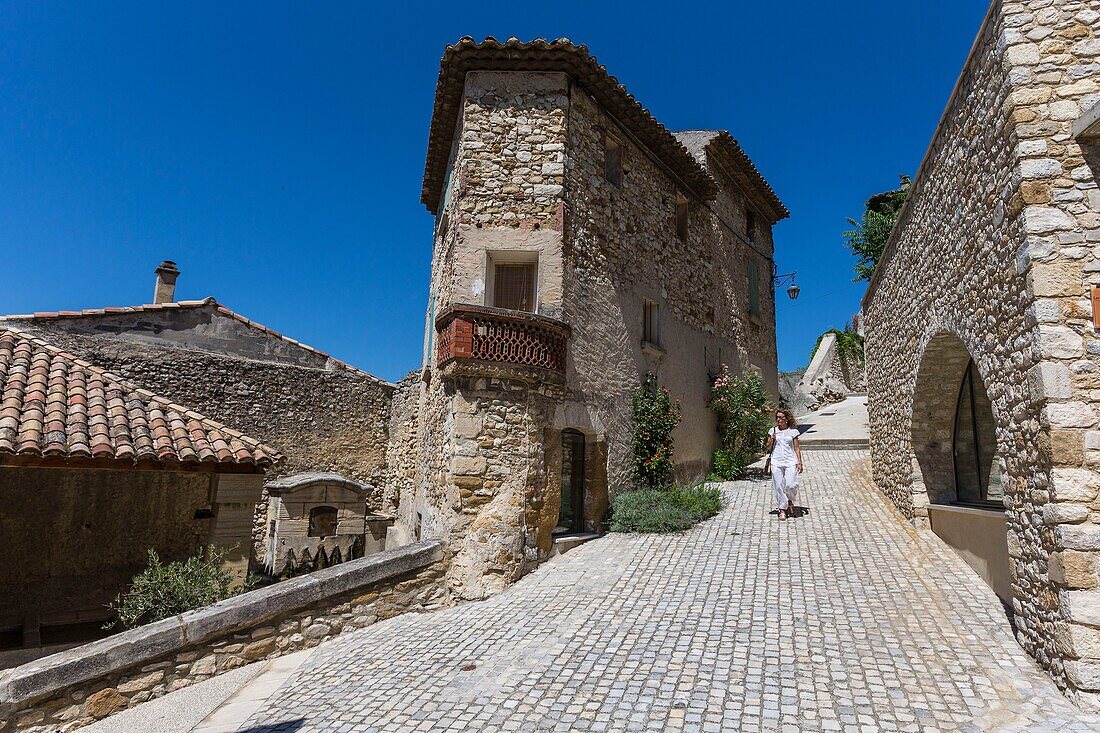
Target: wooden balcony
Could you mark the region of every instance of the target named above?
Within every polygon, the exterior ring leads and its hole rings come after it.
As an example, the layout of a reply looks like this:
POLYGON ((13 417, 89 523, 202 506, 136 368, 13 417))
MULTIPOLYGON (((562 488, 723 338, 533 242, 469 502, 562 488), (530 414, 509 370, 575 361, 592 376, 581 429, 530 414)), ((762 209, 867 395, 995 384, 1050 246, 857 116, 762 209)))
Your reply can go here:
POLYGON ((567 343, 572 330, 568 325, 558 320, 531 313, 475 305, 457 304, 440 314, 436 320, 436 365, 445 374, 453 373, 545 378, 563 382, 565 375, 567 343))

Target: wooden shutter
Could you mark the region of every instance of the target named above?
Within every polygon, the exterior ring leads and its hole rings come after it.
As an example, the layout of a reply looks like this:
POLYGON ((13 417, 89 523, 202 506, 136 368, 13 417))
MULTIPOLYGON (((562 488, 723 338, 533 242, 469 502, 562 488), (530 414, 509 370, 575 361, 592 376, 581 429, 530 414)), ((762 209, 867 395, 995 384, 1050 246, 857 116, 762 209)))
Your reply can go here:
POLYGON ((750 316, 759 316, 761 312, 760 307, 760 279, 758 267, 755 259, 750 259, 748 265, 748 308, 750 316))

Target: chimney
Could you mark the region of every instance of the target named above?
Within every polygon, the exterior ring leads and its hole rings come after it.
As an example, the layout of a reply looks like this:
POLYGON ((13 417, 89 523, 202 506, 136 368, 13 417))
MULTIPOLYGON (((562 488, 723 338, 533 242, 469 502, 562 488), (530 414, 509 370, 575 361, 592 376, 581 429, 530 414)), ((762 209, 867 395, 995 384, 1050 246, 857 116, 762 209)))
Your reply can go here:
POLYGON ((180 273, 175 262, 168 260, 164 260, 154 271, 157 276, 156 280, 153 304, 169 303, 174 301, 175 284, 176 280, 180 273))

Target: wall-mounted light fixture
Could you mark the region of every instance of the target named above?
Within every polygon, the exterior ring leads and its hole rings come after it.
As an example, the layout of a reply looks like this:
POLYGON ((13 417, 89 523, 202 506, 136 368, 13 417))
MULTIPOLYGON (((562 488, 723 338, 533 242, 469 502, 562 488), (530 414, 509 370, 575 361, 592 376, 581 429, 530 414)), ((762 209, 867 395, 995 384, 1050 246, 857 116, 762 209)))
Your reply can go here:
POLYGON ((778 288, 785 284, 788 284, 786 291, 791 300, 796 300, 800 292, 800 288, 795 280, 797 272, 785 274, 775 274, 773 269, 773 287, 778 288))

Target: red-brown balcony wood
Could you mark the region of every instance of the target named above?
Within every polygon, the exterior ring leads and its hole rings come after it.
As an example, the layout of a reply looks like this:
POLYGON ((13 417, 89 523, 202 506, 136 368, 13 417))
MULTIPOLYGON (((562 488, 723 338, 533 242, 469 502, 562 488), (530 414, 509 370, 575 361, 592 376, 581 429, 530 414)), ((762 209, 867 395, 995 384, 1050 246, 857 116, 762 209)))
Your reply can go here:
POLYGON ((436 361, 438 367, 446 373, 447 365, 457 365, 462 373, 471 375, 501 373, 516 376, 549 376, 560 381, 565 377, 567 343, 572 329, 561 321, 531 313, 476 305, 458 304, 449 308, 437 317, 435 327, 437 332, 436 361))

